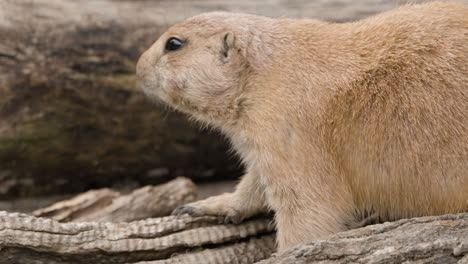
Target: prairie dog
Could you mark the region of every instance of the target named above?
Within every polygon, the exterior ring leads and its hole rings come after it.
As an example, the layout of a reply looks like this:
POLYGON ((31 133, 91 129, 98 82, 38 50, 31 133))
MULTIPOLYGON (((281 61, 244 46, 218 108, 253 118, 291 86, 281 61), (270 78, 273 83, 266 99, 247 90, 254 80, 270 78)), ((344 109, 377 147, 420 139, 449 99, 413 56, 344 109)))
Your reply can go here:
POLYGON ((232 145, 244 162, 247 170, 234 193, 227 193, 180 207, 177 212, 195 215, 220 215, 235 223, 261 212, 274 210, 279 250, 347 229, 365 216, 376 214, 383 222, 402 218, 468 211, 468 8, 459 5, 435 2, 421 5, 408 5, 357 22, 338 24, 306 19, 300 20, 283 18, 277 19, 251 15, 219 12, 202 14, 169 28, 141 57, 136 68, 148 97, 156 98, 202 122, 218 128, 231 139, 232 145))

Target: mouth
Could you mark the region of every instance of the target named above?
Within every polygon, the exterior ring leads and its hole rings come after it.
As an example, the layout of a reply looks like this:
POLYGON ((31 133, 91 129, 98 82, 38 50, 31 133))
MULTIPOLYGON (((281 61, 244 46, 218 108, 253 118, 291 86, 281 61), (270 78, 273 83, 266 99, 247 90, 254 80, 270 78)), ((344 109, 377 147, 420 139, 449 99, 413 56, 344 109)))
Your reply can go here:
POLYGON ((145 78, 140 78, 139 87, 143 94, 152 101, 156 102, 160 102, 161 100, 160 96, 156 93, 157 90, 153 83, 149 81, 144 79, 145 78))
POLYGON ((172 101, 167 93, 157 80, 145 80, 143 81, 142 81, 140 86, 142 91, 145 95, 151 102, 160 106, 168 107, 173 109, 177 109, 177 108, 172 102, 172 101))

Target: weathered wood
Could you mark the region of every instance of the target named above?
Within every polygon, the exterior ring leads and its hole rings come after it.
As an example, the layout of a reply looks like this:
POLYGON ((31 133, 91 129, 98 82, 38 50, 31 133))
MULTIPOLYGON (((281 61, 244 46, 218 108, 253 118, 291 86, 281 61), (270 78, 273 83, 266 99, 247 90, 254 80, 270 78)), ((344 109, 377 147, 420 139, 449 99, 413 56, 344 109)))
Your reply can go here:
POLYGON ((106 188, 97 190, 92 190, 74 197, 68 200, 58 202, 48 207, 36 210, 31 214, 37 217, 46 217, 61 222, 127 222, 144 219, 152 217, 160 217, 169 215, 177 206, 194 201, 196 197, 196 188, 193 182, 189 179, 183 177, 179 177, 167 183, 155 186, 146 186, 124 195, 106 188))
POLYGON ((442 263, 446 264, 455 263, 466 263, 468 256, 468 213, 460 214, 408 219, 369 226, 341 233, 294 248, 280 255, 261 262, 261 264, 293 264, 315 263, 332 264, 364 263, 368 264, 377 263, 381 264, 392 263, 419 263, 442 263))
POLYGON ((128 223, 60 223, 50 219, 35 218, 29 215, 0 212, 0 264, 13 263, 48 263, 52 264, 65 263, 133 263, 141 261, 166 260, 161 263, 178 263, 178 260, 202 257, 214 264, 229 263, 252 263, 270 255, 273 250, 273 227, 268 219, 251 220, 239 225, 220 224, 221 219, 214 217, 205 217, 173 216, 150 219, 128 223), (231 262, 230 257, 239 259, 239 262, 231 262), (174 261, 168 260, 172 257, 174 261))
POLYGON ((274 235, 267 235, 260 238, 253 238, 247 241, 236 242, 232 244, 218 248, 209 249, 181 254, 174 254, 171 258, 163 260, 138 262, 137 264, 194 264, 198 263, 207 264, 236 264, 253 263, 268 258, 272 253, 272 251, 275 247, 275 239, 274 235))
MULTIPOLYGON (((36 218, 29 215, 0 212, 0 263, 138 263, 142 264, 199 263, 217 264, 228 263, 253 263, 267 257, 273 252, 274 244, 273 226, 270 219, 253 219, 239 225, 220 224, 223 220, 215 217, 190 217, 186 215, 150 219, 128 223, 61 223, 48 219, 36 218)), ((316 263, 466 263, 468 252, 468 213, 463 214, 409 219, 369 226, 341 233, 300 246, 261 262, 263 264, 316 263)))

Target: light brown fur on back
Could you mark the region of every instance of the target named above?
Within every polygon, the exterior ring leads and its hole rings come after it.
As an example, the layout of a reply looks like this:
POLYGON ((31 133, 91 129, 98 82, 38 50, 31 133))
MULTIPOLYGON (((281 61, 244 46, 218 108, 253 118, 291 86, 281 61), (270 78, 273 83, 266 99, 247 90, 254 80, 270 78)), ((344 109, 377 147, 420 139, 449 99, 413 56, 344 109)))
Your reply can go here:
POLYGON ((304 242, 347 229, 369 215, 376 215, 382 220, 468 211, 468 23, 468 8, 440 2, 421 5, 406 6, 357 22, 341 24, 328 23, 312 20, 276 19, 240 14, 218 13, 203 14, 170 28, 141 58, 136 69, 149 95, 218 128, 228 136, 247 167, 247 172, 235 192, 214 197, 179 208, 180 213, 224 215, 235 222, 270 209, 275 212, 280 250, 304 242), (164 51, 165 41, 174 36, 185 40, 184 46, 176 51, 164 51))

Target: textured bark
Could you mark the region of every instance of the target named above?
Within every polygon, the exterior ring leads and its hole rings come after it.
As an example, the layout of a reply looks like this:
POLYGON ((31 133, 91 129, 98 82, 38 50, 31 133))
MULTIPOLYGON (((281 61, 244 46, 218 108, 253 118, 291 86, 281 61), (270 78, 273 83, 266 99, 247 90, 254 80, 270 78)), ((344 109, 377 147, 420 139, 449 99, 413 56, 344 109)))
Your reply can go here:
POLYGON ((154 186, 146 186, 124 195, 106 188, 97 190, 92 190, 74 197, 69 200, 58 202, 45 208, 34 211, 32 214, 38 217, 46 217, 61 222, 127 222, 154 217, 160 217, 169 215, 177 206, 194 201, 196 197, 196 188, 192 181, 183 177, 179 177, 165 184, 154 186))
MULTIPOLYGON (((233 263, 252 263, 266 258, 273 252, 274 244, 273 228, 269 219, 254 219, 238 225, 220 224, 221 219, 214 217, 171 216, 128 223, 61 223, 48 219, 36 218, 28 215, 0 212, 0 263, 131 263, 162 264, 177 263, 181 264, 202 263, 212 264, 233 263)), ((341 233, 300 246, 261 262, 261 264, 318 263, 466 263, 468 255, 468 213, 463 214, 416 218, 374 225, 341 233)))
POLYGON ((254 263, 260 260, 270 257, 275 247, 275 240, 274 235, 267 235, 260 238, 255 238, 245 241, 236 242, 233 244, 219 248, 207 249, 191 253, 177 254, 168 259, 163 260, 138 262, 138 264, 194 264, 198 263, 209 264, 243 264, 254 263))
POLYGON ((341 233, 294 248, 280 255, 261 262, 261 264, 288 264, 319 263, 327 264, 368 263, 377 263, 381 264, 392 263, 419 263, 442 263, 446 264, 455 263, 461 264, 468 262, 468 213, 463 214, 416 218, 374 225, 341 233))
POLYGON ((229 263, 253 263, 271 254, 274 245, 272 236, 273 228, 268 219, 251 220, 239 225, 229 225, 220 224, 220 219, 215 217, 204 217, 174 216, 150 219, 128 223, 61 223, 48 219, 37 218, 22 214, 15 214, 0 212, 0 263, 46 263, 50 264, 67 263, 133 263, 141 261, 158 260, 166 260, 161 263, 178 263, 176 259, 196 258, 202 257, 212 262, 201 262, 214 264, 229 263), (230 262, 232 258, 242 260, 237 262, 230 262))

